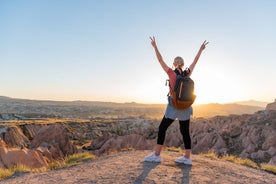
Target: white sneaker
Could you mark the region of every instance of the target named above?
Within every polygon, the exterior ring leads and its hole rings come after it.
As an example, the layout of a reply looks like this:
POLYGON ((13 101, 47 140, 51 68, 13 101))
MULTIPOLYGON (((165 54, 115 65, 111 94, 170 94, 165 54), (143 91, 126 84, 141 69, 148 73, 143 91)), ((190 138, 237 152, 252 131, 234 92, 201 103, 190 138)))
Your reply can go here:
POLYGON ((144 161, 149 162, 161 162, 161 157, 156 155, 154 154, 156 153, 153 153, 149 155, 144 158, 144 161))
POLYGON ((183 156, 178 158, 174 161, 177 163, 182 163, 188 165, 192 165, 192 160, 189 158, 187 158, 183 156))

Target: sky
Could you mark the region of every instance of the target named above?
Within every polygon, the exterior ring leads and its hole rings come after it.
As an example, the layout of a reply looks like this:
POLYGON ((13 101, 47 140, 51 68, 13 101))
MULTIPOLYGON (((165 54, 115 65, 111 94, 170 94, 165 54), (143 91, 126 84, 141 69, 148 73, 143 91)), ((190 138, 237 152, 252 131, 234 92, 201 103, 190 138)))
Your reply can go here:
POLYGON ((168 66, 172 66, 173 60, 176 56, 183 56, 186 68, 191 64, 200 46, 204 40, 210 41, 198 62, 191 77, 195 83, 196 104, 211 103, 227 103, 235 101, 252 100, 271 102, 276 98, 276 53, 275 49, 276 37, 276 1, 272 0, 173 0, 115 0, 0 0, 0 96, 29 99, 69 101, 77 100, 123 102, 152 103, 167 103, 168 86, 164 84, 168 77, 159 64, 150 42, 149 36, 155 36, 158 48, 168 66))

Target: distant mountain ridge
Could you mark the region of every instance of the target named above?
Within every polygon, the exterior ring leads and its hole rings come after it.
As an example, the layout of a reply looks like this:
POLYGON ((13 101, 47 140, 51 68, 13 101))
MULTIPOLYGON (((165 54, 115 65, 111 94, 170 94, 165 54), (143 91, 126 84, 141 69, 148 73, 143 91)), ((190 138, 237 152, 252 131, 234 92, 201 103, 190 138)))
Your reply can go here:
POLYGON ((240 115, 243 114, 252 114, 256 112, 261 110, 265 110, 265 107, 258 106, 242 105, 236 103, 226 104, 210 103, 212 104, 208 104, 196 105, 194 107, 194 116, 197 117, 212 117, 218 115, 226 116, 232 114, 240 115))
MULTIPOLYGON (((0 96, 0 102, 7 101, 5 100, 12 101, 17 101, 22 102, 26 101, 31 102, 41 102, 48 103, 46 102, 57 103, 76 104, 85 104, 89 105, 94 104, 117 104, 136 105, 140 106, 141 105, 165 105, 163 104, 151 104, 131 102, 115 102, 97 101, 88 101, 78 100, 66 101, 48 100, 43 100, 27 99, 15 98, 4 96, 0 96)), ((217 103, 199 104, 196 105, 201 105, 218 104, 222 105, 235 104, 242 105, 253 106, 266 107, 267 104, 272 102, 267 102, 252 100, 249 100, 245 101, 240 101, 229 103, 217 103)))
MULTIPOLYGON (((142 104, 133 102, 127 103, 106 102, 96 101, 62 101, 40 100, 19 99, 2 96, 0 96, 0 113, 13 113, 22 115, 27 114, 31 114, 32 116, 35 114, 43 115, 44 118, 46 114, 47 115, 66 118, 66 117, 75 118, 83 118, 85 119, 93 117, 110 116, 108 117, 118 116, 118 114, 125 116, 139 117, 140 116, 156 118, 162 118, 167 104, 142 104)), ((211 117, 215 116, 220 115, 226 116, 230 114, 252 114, 257 111, 264 110, 267 103, 264 105, 265 102, 260 102, 252 100, 251 101, 247 101, 225 104, 211 103, 213 104, 203 104, 193 105, 194 113, 194 117, 211 117), (256 104, 254 105, 246 105, 244 104, 256 104)))
POLYGON ((266 107, 267 104, 271 102, 265 102, 253 100, 249 100, 247 101, 242 101, 234 102, 232 103, 243 105, 255 106, 266 107))

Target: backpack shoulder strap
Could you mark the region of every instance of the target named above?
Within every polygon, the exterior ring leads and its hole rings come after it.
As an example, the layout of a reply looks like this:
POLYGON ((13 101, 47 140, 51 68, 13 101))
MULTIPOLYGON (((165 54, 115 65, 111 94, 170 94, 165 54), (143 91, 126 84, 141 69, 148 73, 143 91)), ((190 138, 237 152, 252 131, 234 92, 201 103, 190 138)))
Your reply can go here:
POLYGON ((183 71, 183 75, 184 77, 188 76, 189 72, 190 74, 190 69, 188 67, 183 71))
POLYGON ((174 72, 178 75, 182 75, 183 73, 182 69, 180 72, 178 69, 175 69, 174 72))

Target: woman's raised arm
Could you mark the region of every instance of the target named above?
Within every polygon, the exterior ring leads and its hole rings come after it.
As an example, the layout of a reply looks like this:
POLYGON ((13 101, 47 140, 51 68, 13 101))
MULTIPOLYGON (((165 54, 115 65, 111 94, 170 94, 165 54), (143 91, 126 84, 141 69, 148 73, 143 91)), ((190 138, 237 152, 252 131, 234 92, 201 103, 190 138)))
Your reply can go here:
POLYGON ((169 68, 164 61, 160 53, 156 44, 155 37, 150 37, 151 41, 151 45, 152 45, 154 49, 158 60, 161 66, 164 70, 166 72, 167 72, 169 68))
POLYGON ((191 64, 189 68, 190 70, 189 75, 188 73, 189 77, 192 73, 196 64, 197 64, 197 60, 198 61, 200 56, 202 52, 206 47, 206 45, 210 42, 208 42, 205 40, 202 44, 195 58, 194 59, 193 63, 191 64))

